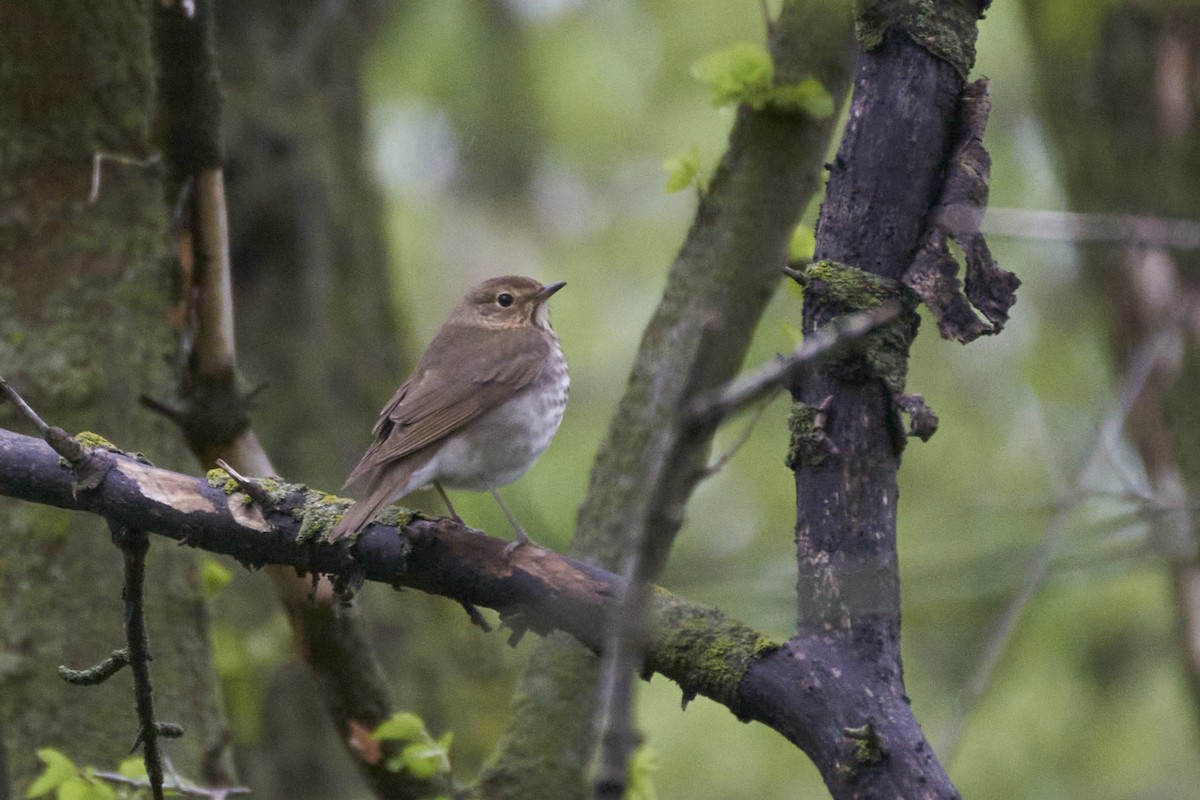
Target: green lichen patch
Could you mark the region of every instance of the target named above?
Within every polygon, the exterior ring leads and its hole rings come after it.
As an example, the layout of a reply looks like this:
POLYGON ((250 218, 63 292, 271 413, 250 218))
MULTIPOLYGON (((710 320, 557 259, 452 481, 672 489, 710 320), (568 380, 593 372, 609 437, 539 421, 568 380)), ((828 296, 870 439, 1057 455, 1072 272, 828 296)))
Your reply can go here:
POLYGON ((990 2, 941 2, 937 0, 869 0, 861 4, 856 23, 856 33, 865 50, 874 51, 881 46, 888 30, 900 30, 919 46, 951 64, 965 80, 975 63, 978 19, 990 2))
POLYGON ((785 461, 786 466, 793 471, 820 466, 825 463, 834 452, 833 444, 819 423, 820 409, 802 402, 794 402, 787 423, 789 431, 789 443, 785 461))
POLYGON ((819 295, 822 301, 843 313, 873 309, 892 299, 900 298, 901 287, 896 282, 847 264, 829 260, 822 260, 805 266, 801 271, 806 283, 806 293, 819 295))
POLYGON ((210 487, 220 489, 227 494, 230 494, 241 489, 237 483, 224 469, 219 468, 215 468, 208 471, 205 476, 207 482, 210 487))
POLYGON ((872 722, 868 720, 863 726, 842 729, 842 734, 852 745, 850 759, 839 764, 838 771, 854 780, 860 775, 864 769, 881 762, 887 754, 883 740, 872 722))
POLYGON ((308 487, 303 484, 296 484, 287 482, 272 476, 251 479, 259 487, 266 493, 270 507, 277 506, 293 493, 306 492, 308 487))
POLYGON ((292 510, 292 516, 301 522, 297 538, 298 542, 314 541, 328 535, 332 528, 342 517, 353 501, 320 491, 310 489, 305 492, 303 505, 292 510))
POLYGON ((80 444, 86 447, 100 448, 120 453, 125 452, 101 435, 90 431, 82 431, 74 437, 80 444))
POLYGON ((892 393, 904 392, 909 350, 918 330, 921 319, 916 312, 917 295, 905 285, 847 264, 825 260, 804 267, 805 292, 819 301, 825 319, 876 308, 888 302, 898 303, 900 310, 896 317, 867 334, 843 355, 828 362, 831 368, 841 379, 863 381, 875 378, 882 379, 892 393))
POLYGON ((398 505, 391 505, 379 512, 374 519, 377 522, 384 525, 400 528, 410 523, 416 519, 428 519, 430 518, 414 510, 398 505))
MULTIPOLYGON (((267 508, 273 508, 279 505, 288 497, 294 493, 307 491, 307 487, 302 484, 294 484, 283 481, 276 477, 271 476, 260 478, 252 478, 248 480, 265 492, 267 508)), ((243 502, 249 506, 255 500, 245 493, 241 485, 223 469, 215 468, 207 472, 205 478, 209 486, 222 490, 225 494, 244 493, 243 502)))
POLYGON ((703 694, 731 707, 736 707, 738 686, 746 670, 753 661, 778 648, 778 643, 714 609, 688 603, 667 591, 656 588, 651 603, 650 623, 652 644, 646 652, 646 667, 659 672, 680 684, 687 692, 703 694))

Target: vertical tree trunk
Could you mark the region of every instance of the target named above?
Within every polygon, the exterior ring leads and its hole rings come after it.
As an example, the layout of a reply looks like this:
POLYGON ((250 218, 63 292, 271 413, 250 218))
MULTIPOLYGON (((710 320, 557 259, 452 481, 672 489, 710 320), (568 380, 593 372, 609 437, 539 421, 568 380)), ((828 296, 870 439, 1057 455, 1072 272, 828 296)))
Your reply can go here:
MULTIPOLYGON (((377 412, 405 376, 413 344, 395 297, 384 231, 384 206, 369 169, 363 74, 372 43, 397 5, 378 0, 241 2, 217 0, 216 43, 224 85, 225 158, 240 369, 249 382, 265 384, 260 408, 251 409, 252 423, 276 467, 288 478, 337 487, 368 441, 377 412)), ((508 683, 498 652, 502 639, 478 637, 457 605, 419 593, 391 596, 374 587, 358 598, 368 612, 357 619, 370 632, 389 677, 396 708, 419 712, 433 731, 455 730, 456 764, 468 770, 483 759, 504 706, 493 701, 508 683)), ((303 665, 290 661, 268 677, 261 730, 272 732, 257 742, 238 742, 252 782, 262 796, 294 799, 335 797, 356 779, 316 705, 317 692, 296 691, 313 679, 303 665)), ((229 600, 242 608, 276 609, 265 582, 244 583, 229 600)), ((321 641, 300 644, 321 649, 321 641)))
MULTIPOLYGON (((4 172, 0 187, 0 368, 50 423, 72 430, 93 429, 170 467, 180 464, 175 432, 138 406, 139 393, 164 395, 172 381, 170 365, 175 351, 169 242, 160 168, 154 165, 149 142, 154 80, 147 5, 131 0, 87 4, 60 2, 6 4, 0 12, 0 109, 0 148, 4 172), (105 154, 96 202, 88 202, 94 155, 105 154)), ((122 644, 121 559, 101 522, 49 509, 6 502, 0 505, 0 526, 5 544, 0 571, 0 715, 10 779, 20 789, 39 768, 34 751, 43 746, 59 747, 79 763, 111 768, 128 753, 134 727, 130 677, 124 672, 97 688, 68 687, 55 673, 56 665, 89 666, 122 644)), ((192 552, 159 546, 150 551, 147 608, 156 703, 159 719, 182 723, 186 737, 167 746, 176 767, 189 777, 213 779, 225 742, 209 648, 207 606, 200 593, 192 552)), ((1 406, 0 424, 24 427, 8 406, 1 406)))

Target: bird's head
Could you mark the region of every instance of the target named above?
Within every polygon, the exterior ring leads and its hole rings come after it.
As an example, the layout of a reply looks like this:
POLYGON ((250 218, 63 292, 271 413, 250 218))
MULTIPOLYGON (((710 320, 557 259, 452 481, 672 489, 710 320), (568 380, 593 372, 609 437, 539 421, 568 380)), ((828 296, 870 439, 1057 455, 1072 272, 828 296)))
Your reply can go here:
POLYGON ((505 276, 487 280, 475 286, 452 312, 451 321, 461 324, 475 325, 496 329, 512 328, 533 325, 549 329, 549 316, 546 301, 565 285, 565 281, 544 285, 531 278, 516 276, 505 276))

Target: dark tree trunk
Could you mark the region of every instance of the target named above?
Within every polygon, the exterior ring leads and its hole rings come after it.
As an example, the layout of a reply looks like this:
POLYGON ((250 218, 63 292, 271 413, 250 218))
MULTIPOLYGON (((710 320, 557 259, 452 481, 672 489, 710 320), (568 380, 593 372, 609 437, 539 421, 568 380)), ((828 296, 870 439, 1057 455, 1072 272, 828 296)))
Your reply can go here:
MULTIPOLYGON (((147 5, 117 0, 98 4, 52 3, 6 4, 0 14, 0 105, 4 110, 0 141, 4 172, 0 187, 0 368, 49 422, 70 430, 93 429, 137 447, 165 466, 180 464, 175 432, 138 406, 138 394, 165 395, 173 379, 170 366, 176 350, 170 247, 160 164, 149 164, 154 76, 147 5), (104 153, 96 202, 88 202, 94 155, 104 153)), ((133 720, 130 678, 124 672, 96 689, 68 686, 56 675, 55 666, 88 667, 122 644, 121 557, 98 521, 4 501, 0 508, 5 553, 0 569, 0 717, 9 778, 19 790, 39 769, 34 750, 47 746, 60 748, 78 763, 111 769, 128 754, 133 720)), ((182 723, 186 737, 167 746, 177 768, 191 778, 217 780, 225 739, 209 651, 208 611, 199 589, 194 554, 171 547, 151 548, 147 606, 156 706, 160 719, 182 723)), ((8 405, 1 405, 0 420, 7 426, 25 426, 8 405)))

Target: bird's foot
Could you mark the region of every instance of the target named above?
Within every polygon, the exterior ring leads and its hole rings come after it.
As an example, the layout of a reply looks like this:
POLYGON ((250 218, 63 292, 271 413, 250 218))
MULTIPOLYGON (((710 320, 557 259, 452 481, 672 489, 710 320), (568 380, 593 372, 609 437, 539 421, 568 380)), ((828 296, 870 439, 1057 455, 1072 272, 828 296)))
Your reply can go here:
POLYGON ((517 537, 504 548, 505 559, 508 560, 517 549, 527 544, 537 546, 523 529, 517 528, 517 537))

